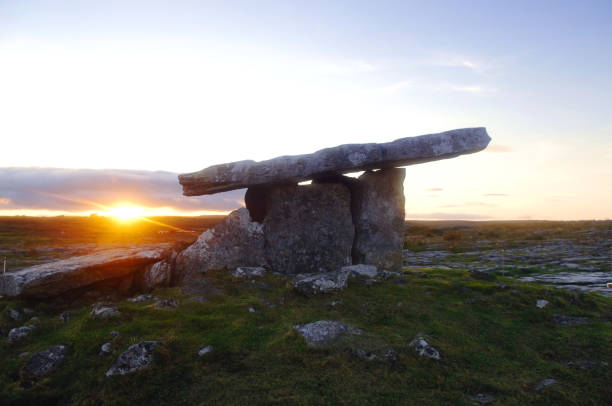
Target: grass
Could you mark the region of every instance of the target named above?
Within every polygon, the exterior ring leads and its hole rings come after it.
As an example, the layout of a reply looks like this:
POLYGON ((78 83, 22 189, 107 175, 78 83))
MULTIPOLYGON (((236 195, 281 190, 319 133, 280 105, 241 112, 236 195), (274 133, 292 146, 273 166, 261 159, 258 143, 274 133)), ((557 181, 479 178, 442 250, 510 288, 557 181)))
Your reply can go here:
POLYGON ((308 405, 365 404, 469 405, 468 394, 489 393, 502 405, 607 404, 612 395, 610 366, 586 370, 569 368, 564 362, 581 359, 612 361, 612 325, 599 319, 612 316, 612 301, 603 297, 550 290, 496 276, 487 281, 472 278, 468 272, 426 268, 405 273, 401 281, 387 281, 370 286, 353 279, 345 292, 307 299, 293 292, 285 279, 271 274, 255 283, 234 280, 228 272, 214 271, 209 277, 224 293, 210 298, 206 304, 188 300, 174 287, 155 292, 156 296, 180 298, 181 304, 177 309, 157 309, 150 303, 119 302, 120 317, 107 320, 93 320, 88 315, 89 307, 73 309, 73 319, 65 325, 57 319, 61 310, 52 303, 29 303, 0 300, 3 330, 20 324, 7 319, 7 308, 32 307, 42 323, 26 341, 13 345, 1 339, 0 404, 49 404, 116 405, 141 404, 172 405, 222 404, 233 405, 256 404, 308 405), (309 349, 292 326, 323 319, 343 321, 381 338, 398 352, 398 361, 388 363, 362 361, 344 348, 309 349), (26 388, 23 367, 28 357, 18 357, 24 351, 32 353, 58 343, 70 344, 70 353, 60 370, 26 388), (122 351, 135 342, 148 339, 161 341, 152 367, 130 375, 108 378, 103 375, 122 351), (427 333, 427 340, 443 355, 440 361, 418 357, 408 345, 418 333, 427 333), (593 324, 561 328, 551 321, 554 313, 591 317, 593 324), (114 341, 112 356, 98 356, 100 345, 110 340, 110 331, 119 331, 122 335, 114 341), (537 393, 533 388, 543 378, 553 378, 560 382, 537 393), (198 349, 211 344, 215 351, 201 358, 197 356, 198 349), (537 309, 534 302, 541 297, 551 302, 547 308, 537 309), (261 299, 277 304, 273 309, 263 304, 261 299), (329 304, 340 299, 340 305, 329 304))

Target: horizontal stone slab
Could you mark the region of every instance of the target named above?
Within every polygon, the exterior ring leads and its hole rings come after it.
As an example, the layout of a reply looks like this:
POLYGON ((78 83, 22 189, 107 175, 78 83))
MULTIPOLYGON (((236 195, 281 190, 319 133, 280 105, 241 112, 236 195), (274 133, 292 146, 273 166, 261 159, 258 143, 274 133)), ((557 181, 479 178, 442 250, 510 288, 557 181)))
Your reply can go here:
POLYGON ((192 196, 211 194, 248 187, 273 184, 294 183, 331 175, 354 172, 363 170, 405 166, 455 157, 461 155, 477 152, 485 148, 491 140, 484 127, 451 130, 441 133, 402 138, 388 143, 347 144, 320 150, 311 154, 288 156, 283 156, 260 162, 249 160, 211 166, 198 172, 179 175, 179 181, 183 188, 183 195, 192 196))
POLYGON ((26 268, 21 270, 0 275, 0 295, 42 298, 56 296, 73 289, 90 285, 102 281, 122 277, 136 272, 148 265, 164 259, 170 247, 168 243, 134 247, 109 249, 82 256, 78 256, 26 268))

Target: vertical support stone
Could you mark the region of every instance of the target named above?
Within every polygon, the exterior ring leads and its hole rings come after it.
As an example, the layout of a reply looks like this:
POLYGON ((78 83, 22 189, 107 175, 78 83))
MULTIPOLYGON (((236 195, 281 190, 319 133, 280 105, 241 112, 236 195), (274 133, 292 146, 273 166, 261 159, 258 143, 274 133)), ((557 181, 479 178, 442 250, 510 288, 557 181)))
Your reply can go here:
POLYGON ((387 168, 376 171, 367 171, 358 178, 358 182, 351 182, 353 223, 355 227, 355 238, 352 251, 353 263, 371 264, 386 270, 400 270, 402 265, 402 252, 405 223, 405 199, 403 191, 403 184, 405 177, 405 168, 387 168))
POLYGON ((354 237, 354 227, 352 223, 350 190, 344 185, 335 183, 314 184, 303 186, 294 185, 271 187, 267 190, 266 203, 267 213, 263 222, 266 258, 268 263, 274 271, 288 274, 325 272, 334 271, 351 263, 351 253, 354 237))

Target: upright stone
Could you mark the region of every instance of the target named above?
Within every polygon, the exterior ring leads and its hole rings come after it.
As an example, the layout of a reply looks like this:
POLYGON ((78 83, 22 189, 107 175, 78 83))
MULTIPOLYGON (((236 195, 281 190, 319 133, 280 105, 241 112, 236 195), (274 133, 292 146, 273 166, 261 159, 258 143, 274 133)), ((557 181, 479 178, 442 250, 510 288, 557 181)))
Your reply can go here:
POLYGON ((188 274, 203 273, 212 269, 234 269, 241 266, 262 266, 267 264, 264 255, 264 242, 262 224, 251 221, 247 208, 242 208, 232 212, 220 223, 213 228, 201 234, 195 242, 177 256, 175 264, 177 274, 181 280, 188 274))
POLYGON ((355 239, 352 253, 353 263, 357 263, 373 265, 380 269, 393 270, 400 270, 402 263, 402 251, 404 234, 405 214, 405 200, 403 190, 403 184, 405 176, 405 168, 387 168, 375 172, 367 171, 359 177, 357 182, 351 182, 353 220, 355 227, 355 239))
POLYGON ((270 187, 265 197, 266 215, 264 221, 264 229, 266 258, 273 271, 289 274, 326 272, 338 270, 343 266, 351 264, 351 249, 354 237, 354 227, 352 223, 350 204, 351 198, 349 189, 342 184, 327 183, 302 186, 293 185, 270 187))

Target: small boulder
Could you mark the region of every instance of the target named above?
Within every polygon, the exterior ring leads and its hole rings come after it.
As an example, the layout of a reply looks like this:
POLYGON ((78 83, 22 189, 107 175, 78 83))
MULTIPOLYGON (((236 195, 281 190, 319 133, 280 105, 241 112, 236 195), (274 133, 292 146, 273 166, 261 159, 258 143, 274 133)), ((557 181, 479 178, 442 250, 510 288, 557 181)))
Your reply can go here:
POLYGON ((342 267, 341 270, 342 272, 346 272, 353 276, 361 277, 374 278, 378 276, 378 270, 376 266, 372 265, 360 264, 352 265, 342 267))
POLYGON ((105 376, 124 375, 145 368, 152 362, 154 349, 160 344, 158 341, 143 341, 131 346, 119 356, 114 365, 106 372, 105 376))
POLYGON ((171 308, 175 308, 179 306, 179 304, 177 300, 171 298, 169 299, 165 299, 159 298, 155 300, 155 307, 163 309, 171 308))
POLYGON ((591 321, 589 318, 585 317, 570 316, 558 314, 553 314, 553 322, 558 325, 564 327, 579 325, 586 324, 591 321))
POLYGON ((25 371, 30 374, 38 376, 46 374, 56 369, 66 356, 68 351, 68 345, 56 345, 48 348, 33 355, 28 361, 25 368, 25 371))
POLYGON ((437 349, 430 345, 423 337, 418 336, 410 342, 409 346, 413 348, 418 355, 427 357, 432 358, 438 360, 440 359, 440 355, 437 349))
POLYGON ((207 354, 212 352, 213 350, 213 346, 211 345, 209 345, 204 347, 198 351, 198 356, 202 357, 203 356, 207 354))
POLYGON ((468 399, 474 404, 479 405, 484 404, 488 404, 493 402, 497 399, 493 396, 487 394, 479 393, 473 396, 468 396, 468 399))
POLYGON ((330 293, 342 290, 346 287, 349 273, 344 271, 338 271, 336 272, 332 272, 310 275, 299 275, 293 283, 293 286, 295 290, 307 296, 312 296, 320 294, 330 293))
POLYGON ((10 330, 8 335, 8 339, 11 343, 15 343, 22 340, 22 339, 26 338, 35 327, 34 325, 25 325, 25 326, 14 328, 10 330))
POLYGON ((294 327, 304 338, 308 347, 319 347, 333 344, 342 336, 346 334, 351 334, 360 335, 364 331, 338 321, 329 321, 323 320, 303 325, 296 325, 294 327))
POLYGON ((266 271, 264 267, 237 267, 232 273, 233 276, 237 278, 250 278, 263 276, 266 271))
POLYGON ((112 352, 112 344, 109 342, 107 342, 102 345, 100 349, 99 355, 103 356, 108 355, 112 352))
POLYGON ((19 321, 21 318, 21 314, 18 310, 14 309, 9 309, 8 312, 8 317, 14 321, 19 321))
POLYGON ((119 338, 121 334, 117 331, 113 331, 109 334, 112 339, 114 339, 119 338))
POLYGON ((94 305, 92 310, 90 313, 90 317, 103 319, 118 316, 120 313, 116 308, 98 303, 94 305))
POLYGON ((541 309, 547 306, 550 302, 546 300, 542 299, 540 299, 536 301, 536 307, 541 309))
POLYGON ((147 301, 153 300, 153 296, 150 294, 142 294, 135 297, 126 300, 133 303, 139 303, 147 301))
POLYGON ((556 384, 557 384, 557 381, 556 380, 551 378, 548 378, 541 381, 536 385, 535 390, 538 392, 542 391, 545 388, 551 385, 556 384))

